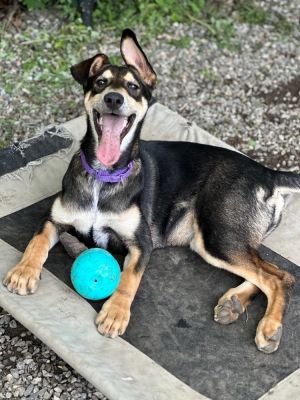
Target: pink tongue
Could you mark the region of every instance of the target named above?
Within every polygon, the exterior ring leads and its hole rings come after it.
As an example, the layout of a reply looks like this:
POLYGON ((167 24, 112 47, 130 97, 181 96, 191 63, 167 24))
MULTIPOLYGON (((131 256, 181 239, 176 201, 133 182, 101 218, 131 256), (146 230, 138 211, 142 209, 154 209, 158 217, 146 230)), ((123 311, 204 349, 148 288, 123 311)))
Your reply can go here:
POLYGON ((99 161, 106 166, 111 166, 119 160, 120 156, 120 137, 123 130, 126 125, 127 121, 125 117, 113 115, 111 114, 107 114, 102 116, 102 135, 101 140, 96 152, 96 156, 99 161))

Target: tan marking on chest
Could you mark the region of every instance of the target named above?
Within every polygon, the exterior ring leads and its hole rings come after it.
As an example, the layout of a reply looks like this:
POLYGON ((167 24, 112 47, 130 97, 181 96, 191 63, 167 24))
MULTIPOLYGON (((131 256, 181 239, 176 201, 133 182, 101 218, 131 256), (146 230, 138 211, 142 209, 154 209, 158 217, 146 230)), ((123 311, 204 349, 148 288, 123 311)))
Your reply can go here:
POLYGON ((97 214, 96 220, 94 225, 94 229, 98 229, 102 227, 108 227, 112 229, 122 237, 127 238, 132 238, 134 235, 140 223, 140 219, 141 217, 140 212, 138 207, 135 205, 120 213, 109 212, 97 214))
POLYGON ((119 213, 109 212, 102 212, 96 209, 86 210, 76 210, 63 205, 60 198, 57 198, 53 204, 51 214, 54 221, 61 224, 70 225, 83 234, 87 234, 93 226, 94 231, 101 230, 105 227, 108 227, 112 229, 122 237, 129 239, 133 237, 140 223, 141 214, 138 207, 134 205, 124 211, 119 213))
POLYGON ((63 204, 60 198, 57 198, 54 202, 52 207, 51 214, 54 222, 61 224, 73 226, 76 230, 86 235, 90 230, 94 223, 96 218, 97 210, 93 209, 86 210, 82 210, 69 207, 63 204))

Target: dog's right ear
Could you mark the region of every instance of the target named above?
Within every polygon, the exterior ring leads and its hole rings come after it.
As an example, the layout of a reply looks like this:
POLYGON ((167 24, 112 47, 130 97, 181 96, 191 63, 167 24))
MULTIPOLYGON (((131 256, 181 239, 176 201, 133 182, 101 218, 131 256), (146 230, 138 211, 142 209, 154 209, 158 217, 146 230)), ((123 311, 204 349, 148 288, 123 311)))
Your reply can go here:
POLYGON ((83 61, 77 64, 72 66, 70 69, 72 75, 75 80, 82 85, 85 86, 87 82, 89 77, 93 76, 106 64, 110 64, 110 62, 107 56, 106 55, 101 53, 102 54, 98 54, 93 57, 83 61))
POLYGON ((125 29, 122 34, 120 48, 122 57, 126 64, 134 67, 139 73, 141 77, 148 86, 153 89, 156 83, 156 74, 148 60, 146 56, 138 42, 134 32, 129 29, 125 29))

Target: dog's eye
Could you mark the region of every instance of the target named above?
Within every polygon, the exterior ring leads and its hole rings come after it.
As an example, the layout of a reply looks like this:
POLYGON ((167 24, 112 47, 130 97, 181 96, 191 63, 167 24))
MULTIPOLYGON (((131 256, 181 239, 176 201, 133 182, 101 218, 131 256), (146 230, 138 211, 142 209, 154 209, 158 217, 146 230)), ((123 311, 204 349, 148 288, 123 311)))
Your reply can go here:
POLYGON ((130 83, 129 81, 127 85, 130 90, 137 91, 139 88, 139 86, 131 82, 130 83))
POLYGON ((96 85, 96 86, 101 88, 102 87, 106 85, 107 83, 107 79, 103 78, 98 79, 95 83, 96 85))

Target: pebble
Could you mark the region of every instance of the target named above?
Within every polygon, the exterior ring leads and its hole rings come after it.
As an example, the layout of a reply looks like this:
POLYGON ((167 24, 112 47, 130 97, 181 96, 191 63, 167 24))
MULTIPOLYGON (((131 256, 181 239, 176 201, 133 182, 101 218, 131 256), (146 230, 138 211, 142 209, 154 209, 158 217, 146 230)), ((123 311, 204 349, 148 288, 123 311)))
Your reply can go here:
POLYGON ((9 327, 13 329, 17 328, 17 324, 15 320, 11 320, 9 324, 9 327))
POLYGON ((32 384, 28 384, 30 385, 25 389, 24 395, 25 397, 28 396, 32 393, 33 389, 33 385, 32 384))
POLYGON ((50 393, 46 391, 43 396, 43 399, 47 400, 51 398, 51 393, 50 393))
POLYGON ((12 375, 13 374, 8 373, 10 374, 7 374, 6 379, 7 382, 12 382, 14 379, 12 375))
POLYGON ((12 373, 13 378, 18 379, 19 378, 19 374, 17 370, 11 370, 11 375, 12 373))

